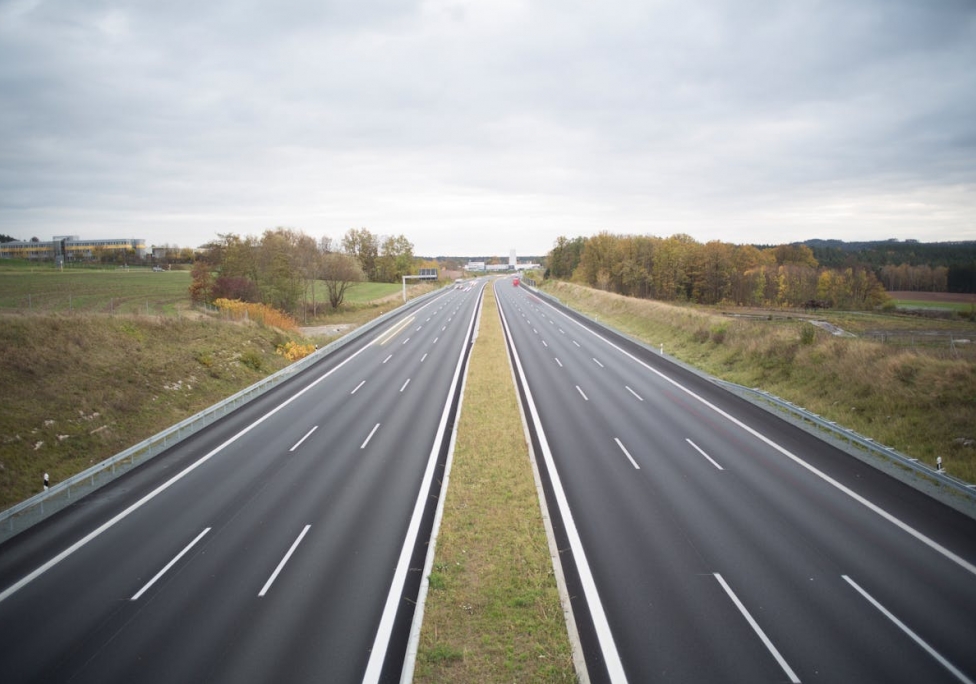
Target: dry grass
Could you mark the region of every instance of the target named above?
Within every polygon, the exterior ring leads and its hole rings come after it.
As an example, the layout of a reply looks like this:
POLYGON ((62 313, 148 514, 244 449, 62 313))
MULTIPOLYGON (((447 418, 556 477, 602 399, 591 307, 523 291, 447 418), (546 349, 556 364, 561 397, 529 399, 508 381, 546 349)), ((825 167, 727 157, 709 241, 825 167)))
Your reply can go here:
POLYGON ((471 360, 454 459, 427 602, 415 676, 416 682, 576 682, 576 678, 531 468, 493 294, 487 292, 480 331, 471 360))
POLYGON ((5 315, 0 330, 0 433, 0 510, 39 491, 43 472, 49 472, 52 484, 80 471, 213 404, 287 364, 274 350, 289 339, 277 330, 256 325, 159 317, 98 316, 89 314, 5 315))
MULTIPOLYGON (((567 304, 656 347, 663 345, 666 352, 715 376, 747 386, 764 389, 934 466, 938 456, 953 475, 976 483, 976 364, 969 353, 953 353, 946 347, 899 347, 867 339, 837 337, 814 327, 801 317, 774 312, 767 318, 735 318, 710 310, 628 298, 566 283, 550 282, 546 288, 567 304)), ((870 328, 904 328, 907 320, 903 317, 870 315, 870 328)), ((952 329, 976 336, 976 326, 954 321, 952 329)), ((946 322, 931 322, 932 326, 944 327, 946 322)), ((908 319, 915 326, 921 325, 917 319, 908 319)))

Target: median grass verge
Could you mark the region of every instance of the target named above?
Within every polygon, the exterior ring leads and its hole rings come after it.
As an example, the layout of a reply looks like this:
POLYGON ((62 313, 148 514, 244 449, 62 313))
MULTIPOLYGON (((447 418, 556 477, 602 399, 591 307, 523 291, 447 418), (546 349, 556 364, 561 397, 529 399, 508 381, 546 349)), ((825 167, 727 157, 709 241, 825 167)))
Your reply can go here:
POLYGON ((576 676, 515 393, 493 293, 487 289, 479 335, 472 352, 453 463, 432 572, 414 678, 415 682, 576 682, 576 676))
MULTIPOLYGON (((840 337, 814 326, 802 313, 778 310, 739 312, 629 298, 568 283, 548 281, 544 288, 569 306, 634 337, 712 375, 744 386, 761 388, 935 467, 938 456, 951 474, 970 482, 976 482, 976 347, 973 343, 904 346, 883 343, 879 337, 840 337)), ((922 332, 925 326, 946 328, 946 321, 932 322, 896 315, 818 312, 816 316, 855 333, 911 327, 922 332)), ((957 338, 976 340, 976 327, 971 322, 953 321, 950 328, 957 338)))

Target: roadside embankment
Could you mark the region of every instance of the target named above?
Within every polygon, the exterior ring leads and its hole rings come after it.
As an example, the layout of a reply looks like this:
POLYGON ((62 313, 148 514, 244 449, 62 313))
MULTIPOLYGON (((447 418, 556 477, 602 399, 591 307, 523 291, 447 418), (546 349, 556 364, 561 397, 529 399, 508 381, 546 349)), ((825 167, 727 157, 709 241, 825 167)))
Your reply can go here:
MULTIPOLYGON (((630 298, 564 282, 548 281, 544 289, 575 309, 632 336, 714 376, 749 387, 758 387, 934 466, 938 456, 952 475, 976 483, 976 362, 972 354, 943 345, 936 347, 885 344, 877 338, 843 337, 830 334, 798 315, 731 316, 711 309, 630 298)), ((905 319, 896 315, 871 314, 871 329, 904 327, 905 319)), ((838 317, 840 328, 851 329, 850 321, 838 317)), ((972 327, 972 339, 976 339, 976 325, 972 327)), ((819 312, 818 317, 833 315, 819 312)))
POLYGON ((277 350, 289 340, 302 339, 258 324, 232 323, 218 320, 139 316, 117 316, 82 314, 5 315, 0 330, 0 478, 0 511, 42 490, 42 474, 48 473, 52 485, 101 461, 262 379, 289 363, 277 350))

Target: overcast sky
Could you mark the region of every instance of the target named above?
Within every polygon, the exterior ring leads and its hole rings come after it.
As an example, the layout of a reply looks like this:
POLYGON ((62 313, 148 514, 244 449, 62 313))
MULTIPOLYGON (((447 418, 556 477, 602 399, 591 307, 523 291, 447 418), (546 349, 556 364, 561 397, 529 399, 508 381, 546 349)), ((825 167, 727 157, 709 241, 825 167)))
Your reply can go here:
POLYGON ((418 255, 540 255, 550 250, 556 237, 611 232, 662 236, 685 232, 700 241, 776 244, 813 238, 976 240, 976 2, 969 0, 580 1, 570 0, 0 0, 0 232, 24 239, 73 233, 85 238, 141 237, 153 244, 199 245, 226 231, 251 236, 280 225, 339 239, 349 228, 364 227, 380 235, 406 234, 418 255))

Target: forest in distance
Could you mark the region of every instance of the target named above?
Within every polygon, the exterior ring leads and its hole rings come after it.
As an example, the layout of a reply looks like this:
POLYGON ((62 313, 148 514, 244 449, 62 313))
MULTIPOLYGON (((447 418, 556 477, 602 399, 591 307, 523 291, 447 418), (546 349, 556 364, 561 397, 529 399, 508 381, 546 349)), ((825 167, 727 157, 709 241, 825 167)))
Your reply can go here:
POLYGON ((704 243, 682 234, 664 238, 603 232, 587 237, 559 237, 546 259, 548 277, 573 281, 628 296, 705 304, 725 303, 746 306, 824 307, 858 310, 878 308, 887 304, 887 291, 976 292, 976 242, 928 243, 891 241, 863 243, 818 240, 773 246, 740 245, 716 241, 704 243))

